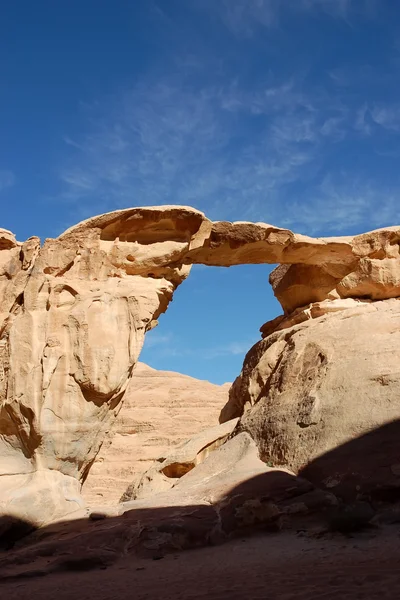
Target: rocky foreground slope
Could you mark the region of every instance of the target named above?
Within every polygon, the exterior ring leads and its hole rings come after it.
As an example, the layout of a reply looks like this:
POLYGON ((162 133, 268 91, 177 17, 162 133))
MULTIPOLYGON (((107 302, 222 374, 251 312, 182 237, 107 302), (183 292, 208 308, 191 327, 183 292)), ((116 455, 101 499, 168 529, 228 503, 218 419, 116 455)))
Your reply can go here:
POLYGON ((84 520, 83 548, 90 536, 109 547, 111 530, 117 553, 140 547, 184 547, 223 540, 240 530, 262 522, 265 527, 297 526, 348 501, 364 502, 369 521, 380 511, 380 502, 397 502, 400 479, 397 427, 400 415, 399 339, 400 323, 400 227, 392 227, 352 237, 315 239, 262 223, 212 223, 201 212, 185 207, 152 207, 118 211, 87 220, 41 246, 37 237, 20 244, 9 231, 0 230, 0 512, 37 527, 68 515, 84 520), (272 287, 285 313, 261 327, 263 339, 250 350, 221 415, 221 426, 191 443, 158 460, 138 481, 134 480, 113 512, 116 526, 86 522, 88 514, 81 490, 118 415, 147 331, 156 325, 158 316, 165 311, 176 287, 188 276, 191 263, 221 266, 280 262, 271 276, 272 287))

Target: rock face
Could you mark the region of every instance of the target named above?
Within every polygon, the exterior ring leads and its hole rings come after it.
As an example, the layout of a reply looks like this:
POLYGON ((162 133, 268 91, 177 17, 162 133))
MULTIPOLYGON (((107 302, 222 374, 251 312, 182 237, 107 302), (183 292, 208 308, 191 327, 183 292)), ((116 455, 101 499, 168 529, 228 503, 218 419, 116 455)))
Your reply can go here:
MULTIPOLYGON (((116 504, 132 480, 141 478, 143 474, 156 461, 155 465, 161 465, 158 459, 174 452, 174 447, 197 434, 218 423, 219 413, 227 400, 230 384, 216 385, 174 372, 159 371, 139 362, 136 366, 124 397, 123 409, 119 413, 95 461, 83 486, 83 495, 88 504, 116 504)), ((165 477, 166 481, 174 481, 165 477)))
POLYGON ((393 227, 371 232, 350 238, 328 238, 324 240, 326 245, 332 248, 331 254, 324 257, 321 252, 319 261, 312 257, 302 262, 278 261, 283 263, 271 273, 270 280, 274 293, 287 314, 300 307, 327 299, 348 298, 369 299, 373 300, 393 298, 399 295, 399 279, 400 257, 399 251, 400 227, 393 227), (340 239, 344 240, 341 246, 337 244, 340 239), (341 255, 337 252, 337 248, 341 248, 341 255))
POLYGON ((122 496, 121 501, 126 501, 147 498, 174 487, 179 483, 181 478, 206 460, 209 455, 225 443, 237 424, 238 419, 234 419, 225 423, 204 430, 177 447, 165 457, 159 457, 148 470, 133 482, 122 496))
POLYGON ((274 465, 288 468, 297 474, 302 473, 315 483, 327 487, 337 494, 355 498, 359 494, 380 486, 400 486, 400 459, 398 441, 400 426, 400 298, 366 303, 311 319, 271 334, 254 346, 246 356, 242 372, 231 389, 229 403, 224 409, 223 419, 242 416, 237 430, 249 433, 256 442, 262 460, 274 465))
POLYGON ((1 231, 0 274, 1 314, 0 321, 0 510, 39 524, 82 506, 79 490, 121 405, 121 401, 141 349, 146 331, 154 325, 157 318, 166 308, 176 286, 187 276, 190 267, 181 266, 180 258, 203 222, 203 215, 197 211, 165 207, 161 209, 134 209, 92 219, 72 228, 56 239, 47 240, 41 249, 37 237, 19 245, 8 232, 1 231), (39 499, 46 496, 46 504, 39 499))
POLYGON ((289 470, 272 468, 260 460, 257 446, 247 433, 242 432, 211 452, 204 460, 184 476, 169 490, 137 500, 123 503, 120 508, 126 519, 139 517, 141 525, 140 538, 134 542, 141 550, 166 552, 198 546, 220 543, 231 536, 240 535, 259 530, 276 532, 283 528, 301 527, 323 509, 335 506, 337 500, 331 493, 319 490, 306 480, 295 476, 289 470))
POLYGON ((180 479, 174 488, 146 499, 121 504, 117 511, 102 519, 71 520, 63 523, 55 523, 33 534, 28 545, 0 555, 0 577, 45 575, 53 572, 87 570, 108 567, 120 558, 129 556, 129 570, 134 569, 134 556, 158 559, 170 552, 175 553, 186 549, 219 544, 232 537, 248 535, 261 530, 266 534, 283 530, 297 530, 321 523, 320 514, 323 509, 330 509, 337 503, 332 493, 319 491, 311 483, 284 470, 270 468, 259 459, 256 445, 247 433, 242 433, 213 452, 199 465, 180 479))
POLYGON ((352 237, 315 239, 266 224, 212 222, 195 209, 174 206, 127 209, 95 217, 73 227, 56 239, 47 239, 41 248, 37 237, 20 244, 9 231, 0 229, 0 511, 39 525, 79 508, 83 502, 79 491, 119 411, 147 331, 155 325, 160 314, 165 311, 176 287, 187 277, 192 263, 222 266, 253 263, 281 263, 271 276, 272 286, 286 313, 263 328, 264 342, 247 356, 242 378, 236 384, 223 418, 234 415, 238 406, 255 404, 239 425, 258 441, 263 459, 270 456, 296 470, 350 436, 397 416, 395 397, 387 388, 396 390, 397 380, 394 372, 396 360, 387 356, 386 343, 396 358, 396 332, 390 333, 391 324, 398 324, 395 305, 386 301, 400 294, 400 227, 393 227, 352 237), (344 420, 344 389, 356 392, 348 378, 355 380, 363 362, 355 358, 351 370, 332 370, 332 363, 346 351, 363 358, 374 327, 382 326, 377 314, 384 315, 381 345, 372 342, 374 353, 382 348, 377 364, 366 356, 367 371, 378 377, 366 402, 370 415, 353 413, 342 433, 337 432, 334 415, 338 412, 344 420), (332 384, 338 395, 340 409, 321 390, 332 384), (302 382, 302 393, 289 391, 295 387, 290 364, 302 382), (343 344, 330 331, 329 324, 341 331, 343 344), (365 346, 357 342, 360 324, 365 346), (353 338, 351 348, 345 345, 350 331, 353 338), (338 312, 324 320, 333 305, 338 312), (322 435, 322 430, 332 427, 335 433, 322 435), (289 438, 298 444, 289 449, 289 438), (366 318, 354 316, 359 309, 366 318))

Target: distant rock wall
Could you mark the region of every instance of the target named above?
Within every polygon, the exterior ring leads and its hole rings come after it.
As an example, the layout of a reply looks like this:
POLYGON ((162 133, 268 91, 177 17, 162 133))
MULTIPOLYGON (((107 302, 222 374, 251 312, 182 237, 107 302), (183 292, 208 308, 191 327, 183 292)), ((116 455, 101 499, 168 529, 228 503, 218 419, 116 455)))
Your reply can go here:
POLYGON ((124 405, 91 468, 82 490, 83 495, 88 504, 117 504, 131 481, 138 478, 157 460, 170 454, 176 446, 207 428, 218 423, 220 411, 227 401, 230 384, 217 385, 177 373, 166 371, 159 371, 139 362, 136 366, 124 397, 124 405))

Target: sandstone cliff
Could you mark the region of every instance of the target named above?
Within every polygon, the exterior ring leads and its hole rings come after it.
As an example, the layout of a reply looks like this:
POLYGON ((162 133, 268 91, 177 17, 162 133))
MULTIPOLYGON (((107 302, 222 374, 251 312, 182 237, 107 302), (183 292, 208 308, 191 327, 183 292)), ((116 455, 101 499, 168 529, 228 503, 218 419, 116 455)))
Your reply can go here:
POLYGON ((166 308, 175 288, 187 276, 190 267, 183 266, 181 258, 203 221, 203 215, 191 209, 165 207, 161 209, 133 209, 91 219, 70 229, 58 238, 46 240, 41 249, 37 237, 22 244, 17 243, 9 232, 1 232, 0 317, 0 505, 2 510, 39 524, 80 508, 83 504, 80 488, 121 406, 121 402, 142 346, 146 332, 166 308))
POLYGON ((230 399, 223 412, 223 419, 242 416, 237 431, 247 431, 255 441, 262 459, 270 464, 290 469, 297 474, 303 473, 316 484, 327 487, 336 494, 354 498, 375 487, 392 485, 394 489, 400 486, 400 457, 397 439, 400 428, 400 298, 382 301, 366 302, 346 309, 329 313, 272 333, 256 344, 246 356, 242 372, 230 389, 230 399))
POLYGON ((266 224, 211 222, 201 212, 185 207, 149 207, 123 210, 95 217, 73 227, 56 239, 46 240, 41 248, 37 237, 18 243, 10 232, 0 229, 0 510, 39 525, 78 509, 84 505, 80 490, 119 412, 147 331, 154 326, 160 314, 165 311, 176 287, 187 277, 192 263, 223 266, 254 263, 281 263, 271 276, 272 287, 285 313, 261 329, 265 340, 247 355, 241 378, 235 383, 222 419, 243 415, 237 429, 256 440, 263 459, 290 466, 296 474, 319 455, 350 439, 397 417, 398 378, 396 372, 398 315, 396 298, 400 295, 400 227, 392 227, 352 237, 316 239, 266 224), (372 346, 376 360, 369 359, 368 343, 372 346))
POLYGON ((116 504, 132 480, 140 477, 157 460, 170 454, 174 447, 211 426, 217 424, 221 409, 227 401, 230 384, 218 385, 169 371, 159 371, 139 362, 136 366, 124 397, 123 409, 119 413, 95 461, 83 486, 83 495, 88 504, 116 504))

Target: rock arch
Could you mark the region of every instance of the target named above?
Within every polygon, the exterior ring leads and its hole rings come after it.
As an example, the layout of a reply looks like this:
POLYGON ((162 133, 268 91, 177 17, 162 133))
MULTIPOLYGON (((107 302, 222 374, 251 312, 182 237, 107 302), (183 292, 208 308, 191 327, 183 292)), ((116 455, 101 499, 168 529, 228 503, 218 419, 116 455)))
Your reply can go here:
POLYGON ((227 267, 240 264, 280 263, 269 279, 284 310, 284 314, 261 328, 263 335, 330 311, 344 310, 357 303, 400 296, 400 227, 392 227, 352 237, 314 238, 262 223, 212 222, 201 212, 189 207, 165 206, 126 209, 91 218, 69 229, 57 238, 45 240, 43 247, 36 236, 20 244, 8 230, 0 231, 0 510, 39 525, 81 507, 80 487, 121 405, 121 401, 142 347, 146 331, 154 327, 160 314, 166 310, 175 290, 189 274, 192 263, 227 267))

